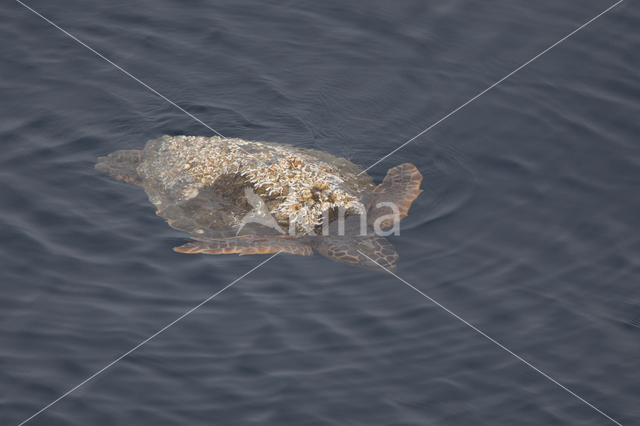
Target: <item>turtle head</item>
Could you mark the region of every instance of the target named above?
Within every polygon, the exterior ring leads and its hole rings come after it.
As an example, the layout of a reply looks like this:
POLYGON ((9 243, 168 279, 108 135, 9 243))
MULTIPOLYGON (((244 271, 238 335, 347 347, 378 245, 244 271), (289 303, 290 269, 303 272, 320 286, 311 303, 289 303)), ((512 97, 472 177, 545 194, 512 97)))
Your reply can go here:
POLYGON ((318 252, 331 260, 352 266, 382 272, 388 271, 395 272, 398 255, 394 247, 383 237, 375 235, 367 236, 354 236, 336 237, 326 236, 314 238, 312 245, 318 252))

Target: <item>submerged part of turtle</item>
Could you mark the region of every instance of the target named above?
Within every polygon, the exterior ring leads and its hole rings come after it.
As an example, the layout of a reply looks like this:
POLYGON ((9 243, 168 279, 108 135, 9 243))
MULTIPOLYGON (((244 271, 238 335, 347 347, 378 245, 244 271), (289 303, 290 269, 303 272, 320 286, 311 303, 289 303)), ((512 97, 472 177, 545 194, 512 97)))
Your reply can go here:
POLYGON ((280 252, 312 256, 312 247, 332 260, 364 268, 381 270, 381 266, 391 271, 395 269, 398 256, 392 245, 374 231, 390 227, 406 216, 411 204, 420 192, 421 175, 412 164, 404 164, 390 169, 382 184, 375 187, 370 176, 353 163, 320 151, 298 148, 282 144, 215 137, 166 136, 148 142, 143 150, 117 151, 100 159, 95 168, 116 178, 143 187, 157 211, 172 227, 193 234, 193 242, 173 249, 182 253, 237 254, 265 254, 280 252))

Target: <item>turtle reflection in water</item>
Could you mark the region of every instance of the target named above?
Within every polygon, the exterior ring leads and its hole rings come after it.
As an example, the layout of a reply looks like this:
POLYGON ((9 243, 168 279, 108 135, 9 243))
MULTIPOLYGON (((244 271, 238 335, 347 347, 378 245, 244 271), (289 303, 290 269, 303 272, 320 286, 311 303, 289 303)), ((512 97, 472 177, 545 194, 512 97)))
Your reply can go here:
POLYGON ((255 142, 217 137, 165 136, 148 142, 143 150, 120 150, 100 159, 95 169, 108 173, 113 177, 143 187, 157 211, 174 228, 193 234, 192 242, 173 249, 181 253, 236 254, 265 254, 281 252, 309 256, 313 254, 312 248, 334 261, 368 269, 395 271, 398 256, 393 246, 383 237, 390 232, 379 230, 392 227, 397 228, 399 220, 406 216, 412 202, 420 193, 421 173, 411 164, 403 164, 390 169, 383 182, 376 187, 369 176, 353 163, 320 151, 299 148, 277 143, 255 142))

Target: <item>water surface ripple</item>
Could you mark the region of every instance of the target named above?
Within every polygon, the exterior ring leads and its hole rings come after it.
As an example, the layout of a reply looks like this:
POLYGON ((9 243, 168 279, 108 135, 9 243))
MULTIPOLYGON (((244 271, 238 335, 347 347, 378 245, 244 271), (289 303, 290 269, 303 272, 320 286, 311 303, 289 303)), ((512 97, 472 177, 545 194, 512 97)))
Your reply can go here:
MULTIPOLYGON (((640 183, 640 66, 639 5, 626 1, 369 171, 379 183, 391 166, 412 161, 424 176, 423 191, 403 223, 401 236, 390 238, 401 256, 397 274, 626 426, 640 420, 640 201, 637 190, 640 183)), ((186 236, 163 223, 140 188, 113 181, 93 169, 96 158, 119 149, 135 149, 166 133, 212 136, 212 132, 20 5, 9 1, 0 13, 0 145, 0 424, 15 426, 261 262, 265 257, 184 255, 172 251, 186 236)), ((393 277, 335 264, 320 256, 305 258, 281 254, 27 424, 31 425, 211 424, 374 425, 602 425, 614 424, 393 277)), ((605 1, 502 1, 368 2, 365 6, 336 1, 313 3, 237 1, 202 2, 152 1, 67 2, 30 0, 29 5, 227 137, 280 142, 326 151, 367 167, 613 4, 605 1)))

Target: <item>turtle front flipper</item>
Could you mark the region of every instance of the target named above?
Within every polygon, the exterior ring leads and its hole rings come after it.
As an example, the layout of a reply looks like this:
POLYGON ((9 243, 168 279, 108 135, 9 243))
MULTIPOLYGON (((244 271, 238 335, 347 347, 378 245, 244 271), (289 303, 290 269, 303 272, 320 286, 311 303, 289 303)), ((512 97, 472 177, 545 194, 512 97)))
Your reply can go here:
POLYGON ((194 239, 194 241, 179 247, 173 248, 176 252, 192 254, 198 253, 215 254, 268 254, 281 252, 305 256, 311 256, 313 252, 310 246, 303 244, 294 237, 286 236, 260 237, 253 236, 243 236, 224 239, 194 239))
POLYGON ((410 206, 420 193, 420 185, 422 180, 422 176, 416 167, 410 163, 407 163, 391 168, 388 172, 383 182, 374 189, 374 199, 370 209, 367 222, 370 226, 374 226, 376 220, 384 216, 389 216, 379 222, 380 229, 384 229, 391 226, 396 222, 407 216, 410 206))
POLYGON ((129 183, 140 185, 141 179, 137 172, 137 168, 141 161, 142 157, 142 151, 138 150, 118 150, 107 156, 108 157, 98 157, 99 162, 95 165, 95 169, 101 172, 108 173, 114 178, 118 180, 124 180, 129 183))

